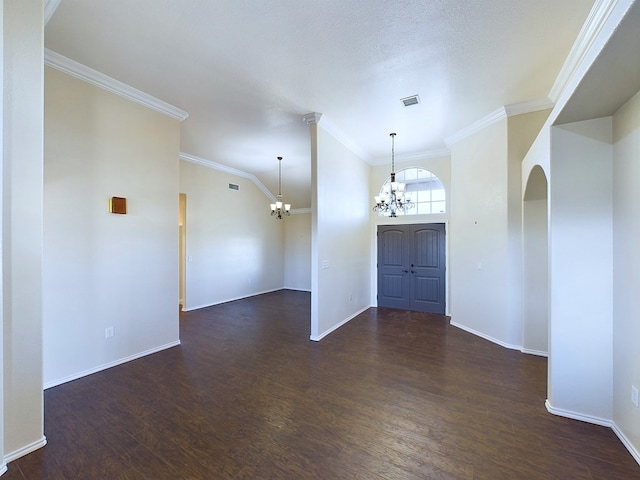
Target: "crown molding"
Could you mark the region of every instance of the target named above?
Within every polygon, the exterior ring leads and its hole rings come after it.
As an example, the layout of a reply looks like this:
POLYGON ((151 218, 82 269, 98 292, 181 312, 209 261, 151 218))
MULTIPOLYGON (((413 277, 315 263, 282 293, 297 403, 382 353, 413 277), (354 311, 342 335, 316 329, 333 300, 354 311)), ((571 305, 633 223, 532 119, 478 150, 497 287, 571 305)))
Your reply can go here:
POLYGON ((466 138, 499 121, 509 117, 553 108, 554 104, 547 98, 543 98, 534 100, 512 104, 501 107, 456 133, 450 136, 445 138, 445 143, 449 149, 455 144, 466 138))
POLYGON ((180 109, 108 76, 57 53, 49 49, 45 49, 44 61, 46 65, 110 92, 147 107, 180 121, 184 121, 190 115, 185 111, 180 109))
POLYGON ((256 176, 247 172, 224 165, 199 157, 185 153, 180 152, 179 157, 182 160, 210 168, 230 174, 248 179, 254 183, 272 202, 276 202, 276 198, 256 176))
POLYGON ((306 114, 305 114, 302 119, 309 127, 312 124, 318 124, 322 116, 322 113, 314 112, 306 114))
POLYGON ((46 26, 60 4, 62 0, 45 0, 44 7, 44 25, 46 26))
POLYGON ((311 208, 299 208, 297 209, 291 209, 291 214, 311 214, 311 208))
POLYGON ((556 103, 572 77, 590 49, 599 34, 602 30, 606 22, 618 3, 618 0, 597 0, 592 8, 567 57, 552 87, 548 96, 554 104, 556 103))
POLYGON ((371 155, 358 145, 352 141, 334 124, 325 116, 320 113, 315 112, 303 116, 303 120, 309 125, 315 123, 321 126, 326 131, 353 153, 368 164, 371 160, 371 155))
POLYGON ((420 152, 413 153, 405 155, 396 155, 395 157, 396 163, 401 163, 419 160, 432 158, 436 158, 446 156, 450 156, 451 152, 450 148, 441 148, 443 149, 432 150, 420 152))
POLYGON ((510 117, 544 110, 551 109, 554 107, 554 103, 547 97, 539 99, 504 106, 506 115, 510 117))
MULTIPOLYGON (((400 164, 435 158, 450 156, 451 152, 450 148, 443 148, 441 149, 437 149, 407 154, 396 154, 395 157, 396 164, 400 164)), ((389 157, 378 157, 370 161, 372 162, 366 162, 371 166, 376 166, 387 165, 389 161, 389 157)))
POLYGON ((505 107, 500 107, 500 108, 473 123, 467 127, 452 135, 444 139, 446 145, 449 149, 455 144, 468 137, 501 120, 507 118, 507 113, 505 107))

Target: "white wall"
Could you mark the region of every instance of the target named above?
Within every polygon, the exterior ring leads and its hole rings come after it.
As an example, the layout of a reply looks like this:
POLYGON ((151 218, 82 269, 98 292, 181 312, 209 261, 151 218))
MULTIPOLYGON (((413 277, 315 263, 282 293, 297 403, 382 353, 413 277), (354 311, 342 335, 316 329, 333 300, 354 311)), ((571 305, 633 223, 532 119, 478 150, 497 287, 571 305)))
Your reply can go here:
POLYGON ((548 401, 551 408, 569 415, 574 412, 598 422, 611 420, 612 411, 612 151, 612 128, 611 117, 558 126, 552 129, 551 172, 549 196, 550 236, 550 340, 549 351, 550 373, 550 392, 548 401))
POLYGON ((517 286, 509 283, 508 171, 507 160, 508 136, 507 121, 506 117, 452 146, 451 162, 451 209, 449 230, 450 244, 450 308, 452 323, 506 346, 518 346, 520 339, 510 334, 511 330, 509 314, 509 296, 517 292, 517 286))
POLYGON ((186 288, 184 310, 190 310, 283 288, 284 282, 284 225, 291 217, 280 220, 270 216, 270 201, 254 183, 247 179, 187 161, 180 160, 180 192, 186 194, 187 213, 186 218, 186 288), (229 182, 239 185, 239 191, 228 189, 229 182))
MULTIPOLYGON (((2 328, 0 328, 0 383, 3 393, 0 397, 0 475, 6 472, 7 468, 5 460, 4 436, 4 286, 4 255, 0 255, 0 269, 2 269, 3 274, 0 278, 0 312, 2 312, 2 328)), ((0 70, 0 92, 3 92, 0 96, 0 161, 2 161, 2 167, 0 170, 0 212, 3 212, 0 216, 3 233, 5 228, 4 201, 3 197, 4 185, 4 145, 3 143, 4 135, 4 64, 0 70)), ((0 5, 0 50, 3 60, 5 56, 4 39, 4 1, 0 5)))
POLYGON ((45 441, 43 433, 42 354, 42 221, 43 98, 43 5, 41 1, 8 0, 3 3, 3 70, 3 152, 2 251, 3 343, 4 449, 4 462, 9 461, 43 445, 45 441))
POLYGON ((285 234, 284 277, 284 288, 294 290, 311 291, 311 213, 305 213, 303 214, 294 214, 284 219, 285 234))
POLYGON ((635 448, 636 453, 640 451, 640 410, 631 403, 631 385, 640 388, 640 294, 640 249, 640 160, 640 93, 635 96, 613 116, 614 161, 613 166, 613 313, 614 320, 613 329, 613 421, 635 448))
POLYGON ((143 354, 178 344, 178 165, 180 125, 178 121, 48 67, 45 74, 45 205, 43 282, 44 294, 44 385, 51 386, 143 354), (127 215, 109 214, 108 199, 112 196, 127 197, 127 215), (114 327, 114 337, 105 338, 105 330, 114 327))
POLYGON ((311 339, 318 340, 370 306, 371 271, 370 266, 371 246, 369 225, 371 204, 369 196, 369 166, 319 125, 312 124, 312 219, 312 292, 311 339))

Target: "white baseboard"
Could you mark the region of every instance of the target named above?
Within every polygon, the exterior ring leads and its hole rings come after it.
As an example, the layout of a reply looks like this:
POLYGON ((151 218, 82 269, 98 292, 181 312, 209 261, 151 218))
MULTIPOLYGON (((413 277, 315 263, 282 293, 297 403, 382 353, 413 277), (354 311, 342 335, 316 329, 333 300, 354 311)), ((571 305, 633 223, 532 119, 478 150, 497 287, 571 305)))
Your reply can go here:
POLYGON ((89 369, 55 380, 45 383, 43 387, 45 390, 73 380, 119 365, 126 363, 130 361, 180 345, 180 340, 176 340, 176 341, 138 353, 89 369))
POLYGON ((523 348, 521 348, 521 352, 525 354, 533 355, 548 358, 548 352, 542 351, 534 350, 523 348))
POLYGON ((548 399, 545 402, 545 406, 548 412, 558 416, 568 418, 611 428, 613 424, 611 420, 570 411, 556 408, 551 405, 548 399))
POLYGON ((548 357, 548 352, 542 351, 537 350, 527 349, 521 346, 517 345, 508 344, 502 341, 485 334, 453 321, 450 321, 450 324, 467 332, 489 341, 496 344, 508 349, 517 350, 521 351, 522 353, 544 357, 548 357))
POLYGON ((545 402, 545 408, 551 413, 555 415, 598 425, 611 428, 616 435, 638 464, 640 464, 640 453, 627 438, 619 427, 611 420, 591 416, 552 407, 548 399, 545 402))
POLYGON ((309 340, 315 341, 319 341, 351 320, 367 310, 372 306, 367 306, 332 327, 321 334, 317 336, 311 335, 309 340))
POLYGON ((450 324, 467 332, 499 345, 505 348, 522 351, 522 347, 520 346, 508 344, 500 340, 494 338, 481 332, 475 330, 463 325, 453 321, 450 321, 450 324))
POLYGON ((283 287, 284 290, 288 290, 304 292, 311 293, 311 290, 309 289, 305 289, 293 287, 285 287, 287 286, 283 287))
POLYGON ((0 465, 0 476, 7 472, 7 466, 5 462, 4 464, 0 465))
POLYGON ((40 440, 36 441, 4 456, 5 472, 7 468, 6 464, 43 447, 46 445, 47 441, 44 435, 40 440))
POLYGON ((187 312, 201 309, 234 301, 249 298, 251 297, 283 290, 283 287, 254 293, 253 293, 242 296, 216 301, 211 303, 194 306, 185 307, 183 304, 182 312, 187 312))
POLYGON ((626 437, 619 427, 613 421, 612 428, 614 432, 636 461, 640 465, 640 453, 632 444, 626 437))

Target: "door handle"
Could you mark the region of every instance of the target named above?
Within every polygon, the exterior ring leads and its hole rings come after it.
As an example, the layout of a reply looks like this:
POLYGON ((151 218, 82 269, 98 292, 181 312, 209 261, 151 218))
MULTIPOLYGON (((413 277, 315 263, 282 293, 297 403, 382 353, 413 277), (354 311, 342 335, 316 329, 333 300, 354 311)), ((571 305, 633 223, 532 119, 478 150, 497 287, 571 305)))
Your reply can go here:
POLYGON ((413 270, 411 270, 411 273, 417 273, 413 270))
POLYGON ((403 273, 407 273, 410 271, 406 270, 402 270, 403 273))

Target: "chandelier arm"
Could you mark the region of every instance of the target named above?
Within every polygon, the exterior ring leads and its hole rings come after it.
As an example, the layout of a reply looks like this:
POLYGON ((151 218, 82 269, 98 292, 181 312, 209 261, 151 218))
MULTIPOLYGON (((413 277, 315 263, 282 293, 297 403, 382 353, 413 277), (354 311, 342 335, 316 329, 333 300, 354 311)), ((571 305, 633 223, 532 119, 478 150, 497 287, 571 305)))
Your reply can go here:
POLYGON ((282 219, 283 215, 288 217, 291 213, 290 212, 291 204, 285 204, 283 200, 282 189, 282 157, 277 157, 278 161, 278 193, 276 197, 276 202, 270 205, 271 211, 271 216, 273 216, 277 219, 282 219))

